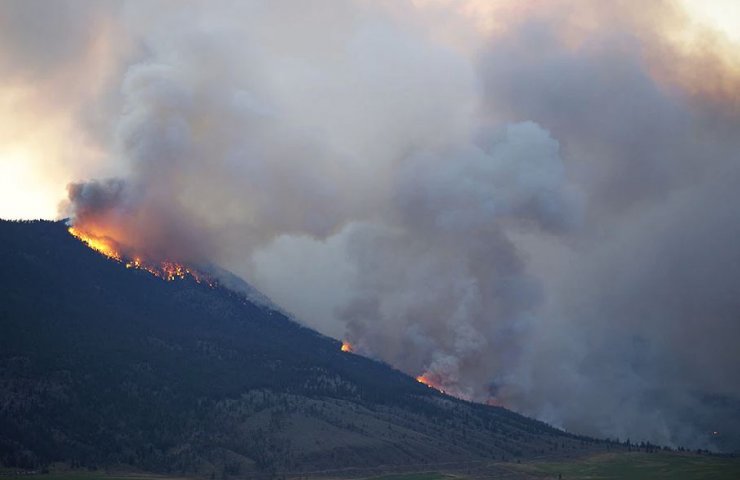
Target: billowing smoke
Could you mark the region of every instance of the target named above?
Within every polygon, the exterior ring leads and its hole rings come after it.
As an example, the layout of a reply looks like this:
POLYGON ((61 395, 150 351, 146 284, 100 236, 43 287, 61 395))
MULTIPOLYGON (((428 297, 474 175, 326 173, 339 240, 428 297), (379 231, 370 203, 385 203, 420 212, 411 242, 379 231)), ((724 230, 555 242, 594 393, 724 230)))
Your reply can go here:
MULTIPOLYGON (((735 241, 740 228, 734 207, 740 199, 740 191, 732 187, 740 176, 740 111, 737 94, 717 87, 716 78, 740 87, 740 78, 727 72, 738 58, 724 57, 726 45, 710 36, 689 52, 671 48, 628 9, 612 16, 610 26, 597 34, 590 33, 576 49, 559 42, 558 24, 525 25, 483 54, 481 61, 486 101, 495 117, 536 119, 561 142, 568 173, 587 199, 583 226, 563 244, 529 236, 518 243, 530 253, 529 271, 542 281, 549 300, 540 311, 502 390, 499 395, 503 403, 576 430, 596 430, 624 437, 652 438, 670 444, 705 444, 712 430, 737 435, 738 426, 727 419, 736 418, 740 393, 737 342, 740 337, 736 291, 740 283, 739 248, 735 241)), ((663 7, 664 19, 679 14, 663 7)))
POLYGON ((450 392, 465 398, 491 400, 494 372, 509 371, 516 362, 517 354, 542 295, 537 279, 527 273, 525 263, 509 235, 510 231, 528 231, 556 235, 573 227, 577 219, 575 195, 568 193, 558 144, 544 130, 532 122, 507 126, 503 132, 485 135, 488 144, 459 146, 438 152, 418 152, 403 161, 393 185, 391 211, 382 224, 359 225, 348 235, 348 254, 359 272, 350 301, 336 313, 348 326, 347 334, 354 345, 413 372, 423 372, 450 392))
MULTIPOLYGON (((422 374, 455 395, 478 401, 498 403, 578 432, 703 447, 712 445, 705 433, 721 428, 740 402, 740 291, 740 222, 734 208, 740 203, 740 96, 739 57, 722 36, 694 26, 672 2, 455 2, 418 0, 409 2, 312 2, 310 12, 299 2, 174 2, 98 4, 94 15, 111 28, 97 35, 71 35, 53 60, 19 52, 0 66, 27 74, 38 64, 67 67, 70 58, 108 40, 107 72, 92 94, 79 96, 78 124, 105 154, 115 179, 81 179, 68 187, 69 198, 61 210, 77 224, 148 256, 217 264, 243 276, 311 327, 351 341, 360 352, 384 360, 414 376, 422 374)), ((25 1, 4 3, 7 15, 50 16, 46 2, 25 1)), ((57 16, 75 32, 81 31, 78 16, 57 16)), ((68 31, 54 23, 47 41, 68 31)))

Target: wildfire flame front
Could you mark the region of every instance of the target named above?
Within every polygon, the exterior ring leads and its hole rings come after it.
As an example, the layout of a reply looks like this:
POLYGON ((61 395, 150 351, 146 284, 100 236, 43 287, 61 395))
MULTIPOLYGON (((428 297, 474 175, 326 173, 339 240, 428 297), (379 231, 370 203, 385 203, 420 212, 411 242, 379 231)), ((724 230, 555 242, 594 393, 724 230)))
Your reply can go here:
POLYGON ((203 274, 180 263, 171 261, 161 261, 159 262, 147 261, 141 256, 136 255, 132 257, 123 254, 120 248, 116 242, 108 237, 89 234, 78 228, 72 226, 68 228, 69 233, 92 249, 115 261, 125 264, 126 268, 132 268, 146 271, 154 275, 167 281, 172 281, 189 277, 200 283, 204 282, 213 287, 215 283, 211 278, 203 274))
POLYGON ((416 377, 416 381, 425 385, 430 388, 432 388, 442 393, 446 393, 439 384, 434 381, 428 373, 423 374, 416 377))

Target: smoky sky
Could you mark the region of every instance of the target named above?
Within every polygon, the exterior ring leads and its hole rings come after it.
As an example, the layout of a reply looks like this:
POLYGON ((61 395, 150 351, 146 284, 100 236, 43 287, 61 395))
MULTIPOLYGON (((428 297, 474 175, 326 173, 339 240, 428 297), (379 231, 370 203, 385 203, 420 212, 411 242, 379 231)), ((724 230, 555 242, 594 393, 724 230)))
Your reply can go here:
POLYGON ((448 2, 312 2, 310 11, 299 1, 102 3, 21 1, 2 4, 3 16, 34 27, 37 36, 22 28, 2 29, 0 70, 44 96, 59 97, 97 72, 96 88, 73 96, 71 116, 101 152, 114 178, 80 177, 69 187, 59 215, 150 257, 214 263, 244 277, 307 325, 355 344, 359 353, 378 358, 412 375, 426 374, 453 394, 476 401, 496 403, 581 433, 695 446, 712 446, 706 432, 721 417, 710 399, 740 399, 740 248, 737 206, 740 202, 740 115, 735 64, 725 39, 706 31, 690 49, 668 34, 688 29, 688 21, 673 3, 551 2, 489 12, 497 22, 488 30, 468 16, 477 2, 465 9, 448 2))

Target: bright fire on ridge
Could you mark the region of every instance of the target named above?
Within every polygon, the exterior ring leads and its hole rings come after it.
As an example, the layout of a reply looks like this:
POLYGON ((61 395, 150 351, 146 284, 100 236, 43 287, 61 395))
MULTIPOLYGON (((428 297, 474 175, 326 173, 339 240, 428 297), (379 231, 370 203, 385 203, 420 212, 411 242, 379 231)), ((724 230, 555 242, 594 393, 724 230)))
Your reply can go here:
POLYGON ((432 388, 442 393, 446 393, 441 387, 441 386, 432 380, 430 376, 426 373, 423 374, 416 377, 416 381, 425 385, 430 388, 432 388))
POLYGON ((344 341, 342 342, 341 351, 344 352, 353 352, 353 348, 352 344, 346 341, 344 341))
POLYGON ((149 262, 138 256, 134 256, 131 258, 126 257, 122 254, 115 241, 107 237, 96 236, 85 232, 73 226, 68 228, 69 233, 92 249, 115 261, 125 264, 126 268, 132 268, 146 271, 158 277, 168 281, 190 277, 199 283, 205 282, 211 286, 214 286, 214 282, 206 276, 196 271, 191 269, 180 263, 171 261, 149 262))

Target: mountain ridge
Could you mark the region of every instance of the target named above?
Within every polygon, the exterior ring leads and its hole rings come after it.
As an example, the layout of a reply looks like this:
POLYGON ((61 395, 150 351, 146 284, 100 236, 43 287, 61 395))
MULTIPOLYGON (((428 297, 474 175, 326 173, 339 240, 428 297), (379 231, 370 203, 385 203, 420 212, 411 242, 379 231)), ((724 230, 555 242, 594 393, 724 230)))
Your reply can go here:
POLYGON ((169 282, 104 258, 67 233, 64 223, 44 221, 22 222, 0 221, 0 285, 4 293, 0 314, 0 464, 31 469, 55 461, 77 466, 125 465, 154 472, 230 476, 392 465, 507 460, 610 447, 611 443, 574 435, 498 407, 475 404, 449 397, 380 362, 340 351, 341 343, 298 324, 277 309, 251 302, 248 297, 221 286, 211 287, 186 278, 169 282))

